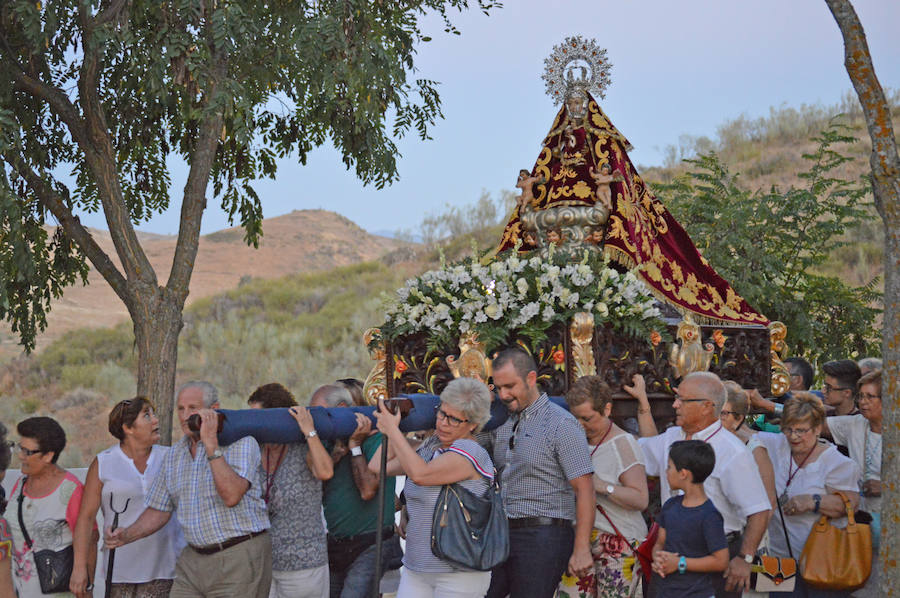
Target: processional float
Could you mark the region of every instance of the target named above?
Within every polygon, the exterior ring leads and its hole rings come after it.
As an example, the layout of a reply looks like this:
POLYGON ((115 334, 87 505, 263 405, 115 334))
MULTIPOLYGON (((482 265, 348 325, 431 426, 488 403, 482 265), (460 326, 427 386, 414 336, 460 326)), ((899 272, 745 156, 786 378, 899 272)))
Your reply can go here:
MULTIPOLYGON (((678 380, 693 371, 709 371, 770 396, 782 396, 789 388, 789 376, 783 363, 786 328, 754 310, 699 252, 685 231, 646 185, 629 158, 630 143, 611 122, 598 103, 610 81, 606 49, 575 35, 554 48, 542 73, 548 95, 560 106, 531 169, 520 170, 516 186, 522 190, 495 251, 485 258, 447 266, 406 282, 382 327, 367 330, 363 338, 375 363, 363 389, 371 406, 380 398, 409 397, 401 430, 433 429, 438 395, 452 378, 469 375, 490 383, 492 353, 500 348, 517 344, 536 358, 540 386, 552 397, 562 397, 579 376, 600 375, 614 391, 612 418, 620 423, 636 414, 637 404, 622 389, 636 373, 644 376, 654 418, 662 428, 674 419, 672 404, 678 380)), ((261 442, 303 442, 292 416, 276 410, 226 411, 220 443, 251 434, 261 442)), ((312 409, 316 429, 323 439, 348 437, 356 429, 355 410, 372 415, 373 406, 349 409, 312 409)), ((489 428, 501 424, 507 413, 496 400, 489 428)))

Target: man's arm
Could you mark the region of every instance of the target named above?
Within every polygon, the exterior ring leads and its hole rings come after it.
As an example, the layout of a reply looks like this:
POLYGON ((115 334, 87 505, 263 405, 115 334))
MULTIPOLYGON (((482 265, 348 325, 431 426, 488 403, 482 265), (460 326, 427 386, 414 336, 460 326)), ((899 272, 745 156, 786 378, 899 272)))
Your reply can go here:
POLYGON ((646 393, 645 381, 642 375, 638 374, 634 374, 632 378, 633 386, 623 385, 624 390, 638 401, 637 417, 639 428, 640 437, 652 437, 659 433, 652 415, 648 397, 646 393))
POLYGON ((106 548, 112 549, 132 542, 150 535, 154 533, 164 526, 169 520, 171 516, 171 512, 158 510, 148 506, 135 522, 130 526, 126 528, 118 528, 112 531, 107 529, 104 535, 106 548))
POLYGON ((575 493, 576 503, 576 513, 575 536, 573 551, 569 561, 568 570, 569 575, 582 576, 589 572, 593 565, 590 537, 594 521, 595 497, 592 481, 593 474, 588 474, 569 480, 575 493))
POLYGON ((307 441, 308 450, 306 458, 307 465, 315 478, 321 481, 326 481, 332 478, 334 473, 332 458, 325 448, 317 434, 310 437, 310 433, 315 431, 314 422, 308 408, 293 406, 289 411, 296 421, 307 441))
MULTIPOLYGON (((740 554, 747 555, 755 555, 760 542, 767 528, 771 514, 770 509, 752 514, 748 517, 742 540, 740 554)), ((725 571, 726 589, 730 591, 741 591, 750 589, 750 565, 739 555, 730 560, 725 571)))
MULTIPOLYGON (((224 457, 220 457, 208 461, 213 478, 216 491, 227 507, 234 507, 239 503, 250 486, 250 481, 242 477, 228 464, 224 457)), ((201 419, 200 438, 203 443, 207 459, 211 457, 219 447, 217 436, 218 420, 216 412, 211 409, 202 409, 199 413, 201 419)))

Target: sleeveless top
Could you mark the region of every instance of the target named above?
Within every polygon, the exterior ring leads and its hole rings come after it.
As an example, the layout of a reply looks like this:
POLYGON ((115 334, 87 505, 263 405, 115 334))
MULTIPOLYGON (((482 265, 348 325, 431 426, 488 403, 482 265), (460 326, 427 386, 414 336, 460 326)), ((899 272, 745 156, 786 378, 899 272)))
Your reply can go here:
MULTIPOLYGON (((468 570, 453 565, 436 557, 431 550, 431 534, 433 514, 442 486, 421 486, 407 478, 405 488, 409 518, 407 527, 406 548, 403 563, 408 569, 420 573, 447 573, 468 570)), ((493 464, 487 452, 476 441, 469 439, 457 439, 449 448, 441 448, 439 439, 432 435, 416 452, 427 462, 446 452, 454 452, 469 460, 482 477, 477 480, 465 480, 461 482, 462 487, 478 496, 486 496, 493 479, 493 464)))
MULTIPOLYGON (((101 506, 105 528, 112 526, 115 515, 112 509, 120 512, 117 526, 126 527, 134 523, 145 509, 144 499, 153 481, 159 473, 166 454, 171 447, 156 445, 152 447, 144 473, 140 473, 132 461, 117 444, 97 454, 98 476, 102 484, 101 497, 101 506)), ((177 518, 173 515, 164 527, 153 534, 117 549, 113 574, 113 583, 143 583, 158 579, 174 579, 176 558, 185 544, 177 518)), ((102 575, 106 575, 107 557, 100 556, 102 575)), ((108 552, 104 546, 103 553, 108 552)))

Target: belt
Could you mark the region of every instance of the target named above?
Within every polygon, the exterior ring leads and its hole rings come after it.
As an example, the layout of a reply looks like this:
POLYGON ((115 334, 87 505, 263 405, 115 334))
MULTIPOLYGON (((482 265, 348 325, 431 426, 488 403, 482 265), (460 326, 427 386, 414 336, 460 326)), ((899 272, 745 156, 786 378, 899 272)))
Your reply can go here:
POLYGON ((546 517, 541 516, 540 517, 508 518, 509 529, 543 526, 547 526, 572 527, 572 521, 567 519, 546 517))
POLYGON ((268 530, 262 530, 244 535, 230 538, 222 542, 204 546, 190 546, 194 551, 202 555, 209 555, 217 553, 246 541, 260 535, 265 534, 268 530))

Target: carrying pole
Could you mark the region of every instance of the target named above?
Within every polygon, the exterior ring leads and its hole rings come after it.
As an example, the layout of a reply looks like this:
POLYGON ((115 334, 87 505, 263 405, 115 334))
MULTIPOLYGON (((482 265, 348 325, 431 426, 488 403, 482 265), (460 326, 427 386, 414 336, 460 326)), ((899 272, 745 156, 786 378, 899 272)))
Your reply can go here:
POLYGON ((380 592, 380 584, 382 573, 382 562, 383 530, 385 525, 384 516, 384 512, 386 497, 386 490, 388 446, 388 437, 382 434, 379 484, 378 493, 378 508, 376 530, 375 557, 375 576, 373 582, 371 598, 379 598, 380 592))

